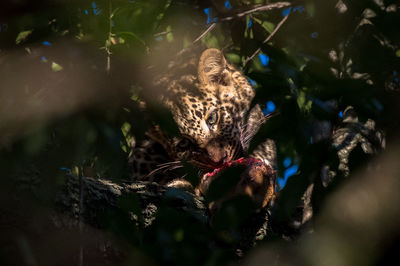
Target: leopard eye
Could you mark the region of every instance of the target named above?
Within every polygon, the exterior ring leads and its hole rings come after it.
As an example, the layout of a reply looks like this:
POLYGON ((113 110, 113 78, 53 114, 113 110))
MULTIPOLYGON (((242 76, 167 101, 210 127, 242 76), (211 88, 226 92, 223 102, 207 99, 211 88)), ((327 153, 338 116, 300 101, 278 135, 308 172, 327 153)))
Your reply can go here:
POLYGON ((218 118, 218 116, 217 112, 212 112, 214 113, 211 113, 207 120, 207 124, 209 125, 213 125, 217 122, 218 118))

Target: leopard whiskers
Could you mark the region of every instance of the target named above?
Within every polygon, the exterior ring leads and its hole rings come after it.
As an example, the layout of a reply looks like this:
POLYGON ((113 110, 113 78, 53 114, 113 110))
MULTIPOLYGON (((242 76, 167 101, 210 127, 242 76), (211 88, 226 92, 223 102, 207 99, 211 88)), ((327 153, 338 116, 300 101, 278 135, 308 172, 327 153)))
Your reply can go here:
MULTIPOLYGON (((257 120, 259 126, 260 125, 262 124, 271 118, 279 114, 279 113, 280 112, 277 111, 264 115, 263 116, 258 122, 257 120)), ((242 130, 246 130, 246 128, 250 122, 250 119, 248 122, 241 125, 240 127, 242 130)))
POLYGON ((253 130, 249 130, 248 126, 250 123, 250 121, 240 126, 240 139, 243 147, 247 147, 252 139, 258 131, 261 125, 271 118, 279 114, 279 112, 273 112, 263 116, 264 117, 259 120, 254 122, 254 125, 250 128, 253 130))
POLYGON ((255 134, 252 133, 254 132, 249 132, 245 131, 241 134, 240 139, 240 141, 242 145, 243 148, 247 147, 252 138, 255 134))
POLYGON ((255 134, 252 133, 254 132, 246 132, 246 133, 243 138, 243 142, 247 144, 248 144, 248 143, 255 134))
POLYGON ((181 161, 174 161, 170 162, 164 163, 158 165, 158 168, 155 169, 148 174, 147 177, 149 177, 153 175, 158 172, 163 171, 161 172, 166 173, 168 171, 182 167, 184 167, 181 165, 181 161))
POLYGON ((163 171, 164 173, 168 171, 171 171, 176 169, 183 168, 183 165, 175 165, 177 166, 173 166, 163 171))
MULTIPOLYGON (((173 162, 168 162, 157 165, 157 168, 150 172, 147 176, 149 178, 153 175, 160 172, 163 173, 184 167, 181 161, 171 161, 173 162)), ((204 169, 211 169, 213 168, 210 164, 203 162, 195 160, 190 160, 189 162, 198 167, 204 169)))
POLYGON ((158 167, 171 165, 172 164, 179 164, 182 162, 179 160, 175 161, 173 161, 160 164, 157 165, 158 167))
MULTIPOLYGON (((250 122, 243 124, 240 128, 240 140, 242 144, 243 148, 244 147, 248 144, 249 137, 250 139, 253 135, 254 136, 253 132, 249 131, 247 126, 250 122)), ((259 125, 263 124, 266 121, 264 120, 260 121, 259 120, 259 125)), ((257 127, 254 128, 258 128, 258 125, 257 127)))
POLYGON ((241 151, 241 149, 243 146, 241 148, 241 142, 237 142, 235 147, 234 148, 234 152, 232 158, 232 160, 234 160, 238 158, 241 151))

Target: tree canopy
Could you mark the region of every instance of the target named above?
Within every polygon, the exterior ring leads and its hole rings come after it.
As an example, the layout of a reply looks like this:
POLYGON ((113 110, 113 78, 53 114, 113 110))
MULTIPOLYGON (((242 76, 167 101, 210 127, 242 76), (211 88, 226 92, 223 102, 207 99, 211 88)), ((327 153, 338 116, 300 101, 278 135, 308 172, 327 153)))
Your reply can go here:
MULTIPOLYGON (((314 0, 292 1, 246 0, 66 0, 20 1, 4 0, 0 12, 0 163, 1 176, 0 227, 6 236, 0 256, 3 265, 55 265, 83 262, 107 265, 120 256, 117 251, 109 252, 104 260, 90 252, 99 235, 111 240, 99 248, 106 250, 115 244, 127 255, 120 264, 223 265, 240 262, 247 264, 273 263, 289 265, 373 265, 388 264, 399 248, 399 206, 396 188, 399 184, 399 151, 400 35, 400 4, 394 0, 314 0), (235 256, 241 227, 253 209, 248 199, 234 198, 219 210, 211 226, 163 202, 157 207, 156 218, 150 226, 135 227, 128 221, 131 215, 142 216, 137 196, 122 198, 116 204, 120 211, 104 210, 93 227, 64 230, 48 229, 45 217, 51 217, 57 208, 54 201, 64 188, 68 176, 104 178, 117 183, 126 181, 129 175, 128 158, 134 143, 143 139, 150 124, 139 110, 145 85, 152 77, 148 69, 156 64, 163 66, 183 50, 197 45, 221 49, 228 60, 241 69, 256 90, 254 104, 261 104, 264 114, 275 113, 252 139, 250 151, 267 138, 275 140, 278 150, 278 196, 273 224, 277 230, 262 240, 240 260, 235 256), (300 226, 293 225, 298 208, 308 191, 312 191, 311 203, 313 218, 301 217, 300 226)), ((170 113, 150 105, 150 117, 171 134, 177 133, 170 113)))

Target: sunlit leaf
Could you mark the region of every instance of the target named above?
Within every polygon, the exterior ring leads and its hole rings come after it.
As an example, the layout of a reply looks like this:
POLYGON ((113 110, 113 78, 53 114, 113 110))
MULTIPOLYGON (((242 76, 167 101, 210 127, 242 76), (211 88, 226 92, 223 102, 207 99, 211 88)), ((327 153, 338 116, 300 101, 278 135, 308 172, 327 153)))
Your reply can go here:
POLYGON ((302 90, 298 92, 297 102, 300 109, 305 112, 310 111, 312 105, 312 101, 308 100, 306 96, 306 93, 302 90))
POLYGON ((52 71, 57 72, 61 71, 63 68, 63 67, 55 62, 52 62, 52 63, 51 67, 52 71))
POLYGON ((231 63, 238 64, 240 63, 240 56, 238 54, 232 53, 227 53, 226 56, 231 63))
POLYGON ((22 43, 22 42, 26 41, 26 40, 30 34, 31 34, 33 30, 26 30, 28 31, 23 31, 19 33, 16 39, 15 43, 18 44, 22 43))

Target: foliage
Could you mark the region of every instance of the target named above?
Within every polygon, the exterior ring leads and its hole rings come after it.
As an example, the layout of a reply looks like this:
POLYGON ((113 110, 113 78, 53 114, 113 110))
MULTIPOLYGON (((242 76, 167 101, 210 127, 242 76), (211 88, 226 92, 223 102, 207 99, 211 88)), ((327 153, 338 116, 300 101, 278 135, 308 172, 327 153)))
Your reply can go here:
MULTIPOLYGON (((44 231, 42 217, 52 210, 53 200, 63 185, 67 174, 109 178, 116 181, 126 180, 129 176, 127 161, 133 143, 142 140, 151 120, 159 121, 164 129, 176 135, 176 129, 169 114, 153 106, 147 115, 140 112, 141 91, 151 76, 146 71, 149 64, 163 64, 201 37, 195 44, 222 49, 229 60, 241 68, 257 91, 254 103, 263 106, 266 113, 277 112, 255 136, 250 150, 267 137, 276 140, 278 149, 279 181, 282 191, 276 212, 277 221, 284 223, 295 213, 298 202, 309 185, 315 182, 316 196, 312 198, 316 217, 327 199, 348 173, 339 170, 338 147, 333 145, 333 131, 345 127, 351 132, 354 128, 345 123, 343 113, 348 106, 353 106, 358 120, 363 125, 371 118, 379 132, 385 132, 388 146, 397 138, 399 130, 398 107, 400 68, 399 4, 394 1, 337 0, 319 1, 315 0, 293 1, 271 10, 244 12, 273 2, 265 0, 198 1, 194 0, 157 0, 37 1, 6 1, 0 12, 0 120, 1 209, 7 219, 17 212, 18 222, 6 235, 10 237, 0 255, 5 264, 14 264, 14 260, 39 264, 49 264, 43 249, 51 247, 62 261, 64 247, 76 245, 75 234, 64 238, 66 243, 37 243, 36 237, 44 231), (333 184, 326 189, 321 170, 325 167, 336 174, 333 184), (18 194, 18 202, 12 199, 18 194)), ((240 227, 253 207, 246 199, 227 201, 215 219, 215 226, 211 228, 183 213, 169 207, 160 207, 154 224, 141 233, 124 222, 124 217, 104 214, 105 228, 130 255, 130 259, 156 264, 226 265, 234 260, 240 227)), ((350 176, 356 168, 367 168, 369 156, 356 150, 350 156, 350 176)), ((124 209, 136 208, 137 200, 123 202, 124 209)), ((264 242, 273 243, 281 240, 270 237, 264 242)), ((215 198, 218 186, 210 197, 215 198)), ((378 260, 375 253, 370 261, 378 260)))

